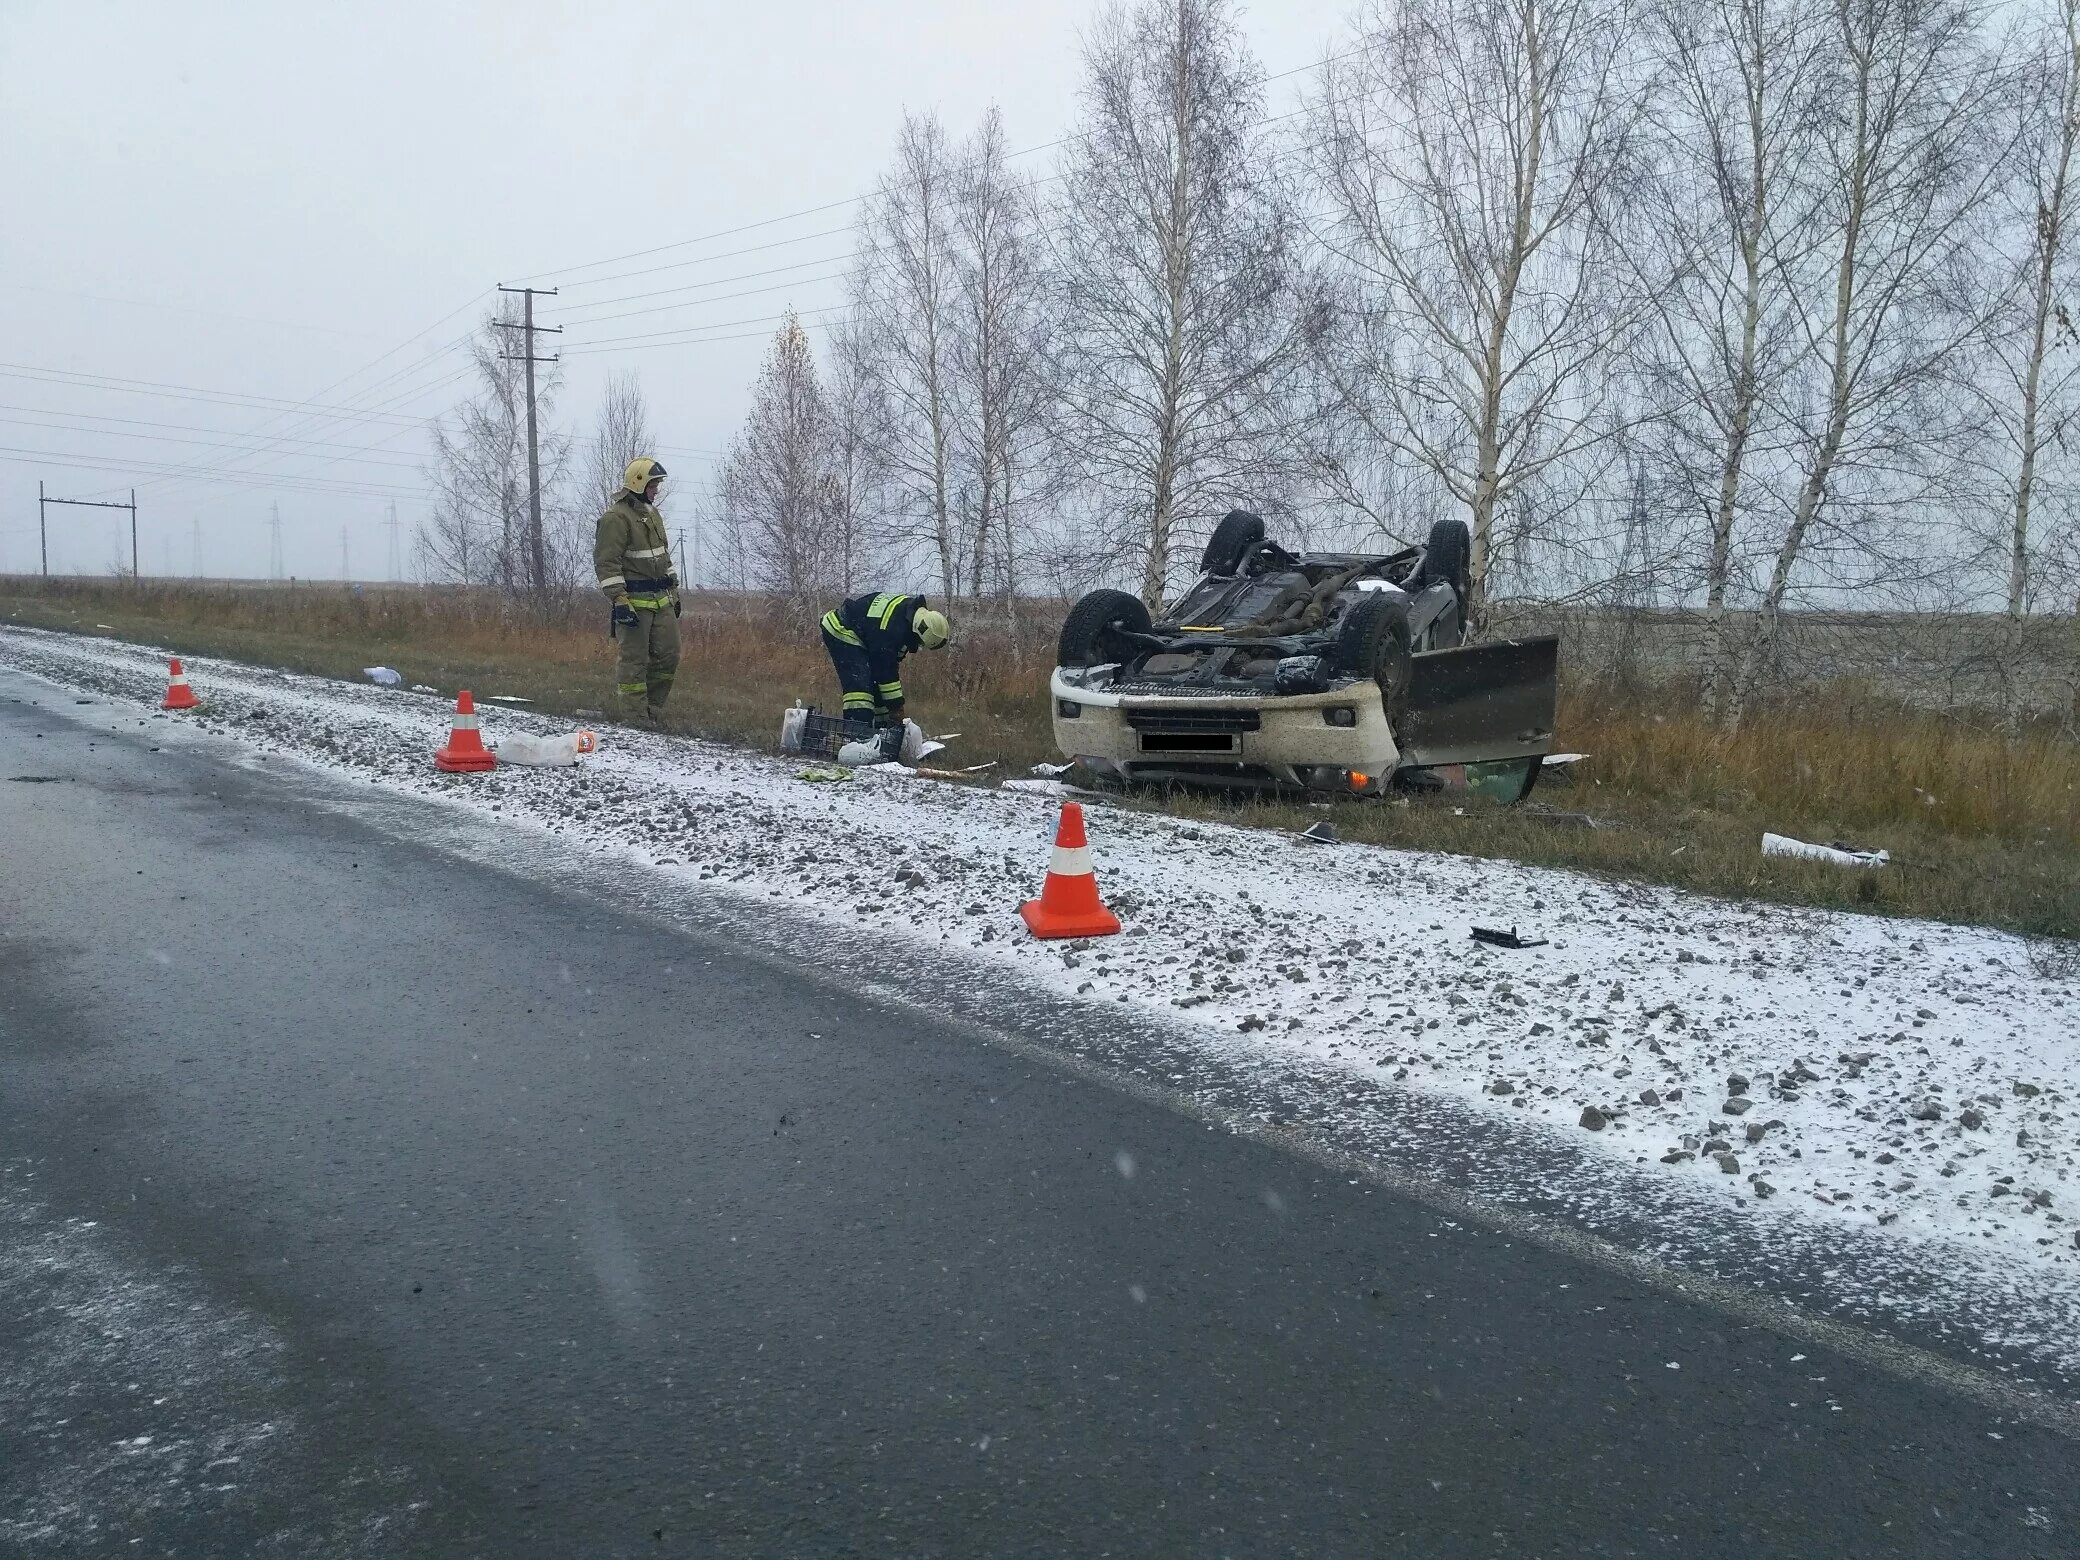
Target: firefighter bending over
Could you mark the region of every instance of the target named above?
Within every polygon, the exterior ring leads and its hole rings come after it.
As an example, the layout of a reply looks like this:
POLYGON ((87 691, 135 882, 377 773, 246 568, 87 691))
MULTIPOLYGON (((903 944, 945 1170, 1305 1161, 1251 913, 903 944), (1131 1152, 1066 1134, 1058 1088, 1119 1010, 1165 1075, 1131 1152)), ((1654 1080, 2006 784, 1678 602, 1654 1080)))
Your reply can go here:
POLYGON ((656 460, 641 456, 627 465, 622 490, 597 521, 594 567, 598 584, 611 603, 610 633, 620 641, 616 706, 621 719, 637 724, 656 725, 670 691, 680 657, 678 576, 673 566, 663 520, 654 504, 666 471, 656 460))
POLYGON ((930 608, 924 595, 885 592, 852 597, 825 614, 821 622, 823 642, 835 669, 843 694, 843 707, 847 726, 864 738, 880 727, 886 756, 892 758, 900 743, 905 697, 899 668, 903 657, 917 648, 938 649, 947 643, 951 630, 945 614, 930 608))

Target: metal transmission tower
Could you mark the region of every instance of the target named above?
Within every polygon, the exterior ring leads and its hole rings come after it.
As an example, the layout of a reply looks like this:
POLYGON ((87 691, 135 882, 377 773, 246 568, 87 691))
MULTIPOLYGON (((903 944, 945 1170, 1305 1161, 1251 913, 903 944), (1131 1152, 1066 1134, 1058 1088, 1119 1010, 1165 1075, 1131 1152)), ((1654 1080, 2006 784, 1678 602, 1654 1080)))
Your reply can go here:
POLYGON ((401 580, 401 544, 396 503, 392 500, 387 507, 388 555, 388 578, 393 584, 401 580))
POLYGON ((134 582, 138 577, 138 558, 135 489, 131 491, 130 499, 124 503, 53 498, 46 496, 43 482, 39 479, 39 531, 42 573, 45 577, 49 575, 46 515, 46 507, 53 504, 80 507, 97 507, 129 510, 132 563, 131 577, 134 582))
POLYGON ((271 503, 269 575, 271 580, 278 581, 285 579, 285 571, 279 503, 271 503))
POLYGON ((341 573, 340 577, 343 583, 350 579, 349 543, 348 527, 343 523, 340 532, 341 564, 341 573))
POLYGON ((525 332, 522 354, 500 354, 505 361, 517 358, 525 363, 527 422, 529 512, 528 555, 530 585, 538 595, 547 593, 546 557, 541 515, 535 371, 536 362, 558 362, 558 358, 538 358, 534 352, 535 333, 561 333, 561 327, 539 327, 534 323, 533 300, 536 295, 556 296, 556 289, 511 288, 500 285, 499 292, 524 296, 523 322, 494 321, 498 328, 515 329, 525 332))
POLYGON ((199 515, 192 520, 192 549, 191 576, 199 579, 203 573, 202 550, 202 536, 199 515))

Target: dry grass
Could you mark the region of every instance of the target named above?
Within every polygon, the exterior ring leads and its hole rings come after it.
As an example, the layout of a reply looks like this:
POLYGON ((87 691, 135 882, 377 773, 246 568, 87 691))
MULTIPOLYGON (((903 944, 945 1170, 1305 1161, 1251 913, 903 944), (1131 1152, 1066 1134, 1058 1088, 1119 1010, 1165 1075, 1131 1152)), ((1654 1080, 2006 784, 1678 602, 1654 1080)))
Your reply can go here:
MULTIPOLYGON (((1339 801, 1329 813, 1349 838, 1571 867, 1724 894, 1996 925, 2065 939, 2080 936, 2080 749, 2048 729, 2004 736, 1996 726, 1906 710, 1862 687, 1762 710, 1731 738, 1716 730, 1681 687, 1625 696, 1564 686, 1560 731, 1565 746, 1593 755, 1572 786, 1542 788, 1531 808, 1497 809, 1458 795, 1415 798, 1406 805, 1339 801), (1761 831, 1890 848, 1895 866, 1869 873, 1760 857, 1761 831), (1587 814, 1599 828, 1568 822, 1564 814, 1587 814)), ((614 665, 601 607, 589 598, 544 614, 518 610, 488 596, 404 587, 224 587, 0 580, 0 613, 24 623, 156 640, 178 649, 348 678, 381 661, 418 683, 525 695, 552 713, 603 708, 614 665)), ((828 666, 814 632, 787 626, 740 600, 699 598, 682 621, 684 656, 671 724, 705 736, 768 747, 782 707, 795 698, 835 704, 828 666)), ((959 729, 962 761, 998 760, 1000 775, 1055 756, 1043 693, 1056 616, 1035 605, 1027 622, 983 624, 967 614, 955 654, 917 658, 905 669, 915 707, 934 729, 959 729)), ((1141 801, 1187 814, 1284 829, 1323 817, 1320 804, 1178 795, 1141 801)))

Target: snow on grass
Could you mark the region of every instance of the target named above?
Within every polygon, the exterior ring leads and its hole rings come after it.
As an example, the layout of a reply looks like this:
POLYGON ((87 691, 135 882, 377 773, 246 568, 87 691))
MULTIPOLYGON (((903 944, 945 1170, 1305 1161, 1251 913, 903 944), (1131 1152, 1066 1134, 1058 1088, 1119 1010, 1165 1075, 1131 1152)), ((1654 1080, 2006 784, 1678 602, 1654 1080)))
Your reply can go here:
MULTIPOLYGON (((203 660, 185 666, 207 709, 182 720, 397 790, 447 797, 579 843, 624 852, 727 891, 788 905, 990 968, 1017 972, 1085 1000, 1160 1011, 1216 1037, 1454 1097, 1498 1118, 1565 1135, 1736 1209, 1794 1210, 1952 1249, 2017 1261, 2064 1289, 2080 1278, 2080 979, 2033 967, 2028 944, 1998 932, 1719 900, 1513 864, 1356 845, 1303 846, 1289 836, 1096 807, 1090 829, 1101 886, 1128 935, 1074 946, 1031 942, 1014 912, 1040 886, 1057 810, 1053 797, 864 771, 848 784, 802 782, 799 764, 715 745, 610 729, 583 767, 444 777, 431 768, 451 708, 444 700, 203 660), (1472 925, 1514 927, 1550 945, 1516 952, 1471 942, 1472 925)), ((121 699, 158 702, 165 665, 147 650, 32 631, 2 630, 0 652, 13 665, 121 699)), ((562 723, 493 706, 483 711, 485 733, 564 730, 562 723)))

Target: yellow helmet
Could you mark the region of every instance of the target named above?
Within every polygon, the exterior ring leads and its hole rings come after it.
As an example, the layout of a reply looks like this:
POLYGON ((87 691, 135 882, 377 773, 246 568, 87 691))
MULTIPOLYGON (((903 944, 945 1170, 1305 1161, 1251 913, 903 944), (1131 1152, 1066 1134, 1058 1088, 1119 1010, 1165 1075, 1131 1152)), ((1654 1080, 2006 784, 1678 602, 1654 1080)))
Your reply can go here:
POLYGON ((937 610, 921 607, 914 614, 912 620, 912 630, 922 648, 933 649, 944 647, 950 636, 950 625, 945 615, 937 610))
POLYGON ((651 482, 665 477, 667 473, 660 463, 649 457, 639 457, 629 462, 624 475, 624 489, 641 497, 651 482))

